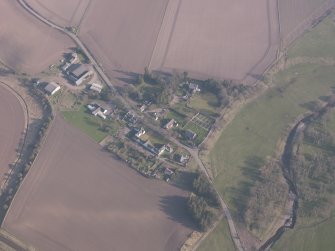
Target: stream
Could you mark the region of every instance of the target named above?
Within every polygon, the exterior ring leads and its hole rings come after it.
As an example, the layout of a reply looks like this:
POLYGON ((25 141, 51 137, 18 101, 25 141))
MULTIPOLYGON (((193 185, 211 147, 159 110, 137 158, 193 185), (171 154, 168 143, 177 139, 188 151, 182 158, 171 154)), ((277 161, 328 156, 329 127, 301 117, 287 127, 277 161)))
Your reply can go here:
POLYGON ((293 229, 295 226, 297 218, 298 200, 298 196, 296 182, 293 170, 292 169, 291 162, 293 155, 293 150, 295 143, 296 137, 311 121, 320 117, 325 113, 331 108, 335 106, 335 102, 330 100, 323 108, 316 112, 307 115, 295 124, 291 130, 286 140, 286 141, 283 153, 281 156, 282 168, 283 175, 289 187, 289 196, 293 202, 292 208, 290 216, 281 227, 279 227, 275 234, 264 243, 259 249, 259 251, 266 251, 270 249, 281 237, 287 229, 293 229))

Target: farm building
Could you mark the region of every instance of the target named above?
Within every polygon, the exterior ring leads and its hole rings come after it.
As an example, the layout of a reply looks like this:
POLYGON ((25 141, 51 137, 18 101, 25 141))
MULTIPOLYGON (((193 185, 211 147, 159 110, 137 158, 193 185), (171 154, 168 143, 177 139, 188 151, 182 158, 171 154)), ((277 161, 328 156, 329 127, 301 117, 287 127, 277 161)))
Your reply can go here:
POLYGON ((88 77, 93 75, 94 74, 92 70, 91 70, 85 65, 74 65, 73 69, 69 70, 68 73, 69 76, 77 86, 82 84, 88 77))
POLYGON ((54 95, 56 93, 60 90, 60 86, 56 83, 54 82, 50 82, 44 89, 46 93, 48 93, 50 95, 54 95))
POLYGON ((185 133, 185 137, 189 140, 194 140, 197 136, 197 134, 190 130, 186 130, 185 133))
POLYGON ((96 92, 101 93, 103 86, 100 84, 95 83, 91 84, 91 85, 89 89, 96 92))

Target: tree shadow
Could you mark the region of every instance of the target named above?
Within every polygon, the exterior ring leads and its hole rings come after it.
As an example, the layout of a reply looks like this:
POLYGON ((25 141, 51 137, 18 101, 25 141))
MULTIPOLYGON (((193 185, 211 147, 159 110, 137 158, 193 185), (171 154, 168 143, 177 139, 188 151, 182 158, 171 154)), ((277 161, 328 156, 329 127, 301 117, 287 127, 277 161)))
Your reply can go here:
POLYGON ((197 173, 193 172, 184 171, 180 171, 177 175, 173 182, 173 185, 185 191, 192 192, 193 190, 193 182, 196 177, 197 177, 197 173))
POLYGON ((186 197, 181 196, 177 195, 170 195, 166 196, 162 196, 160 199, 159 205, 161 210, 169 217, 169 219, 174 221, 184 226, 185 227, 193 229, 197 229, 197 227, 190 214, 188 210, 187 204, 188 198, 186 197))
POLYGON ((257 156, 249 156, 245 161, 242 170, 243 179, 239 183, 236 187, 232 187, 228 190, 232 195, 232 202, 233 206, 237 209, 236 217, 239 222, 244 223, 245 221, 245 214, 248 208, 248 202, 250 198, 252 189, 255 184, 262 181, 261 173, 260 169, 264 166, 265 162, 263 159, 257 156))
POLYGON ((124 71, 120 70, 115 70, 113 71, 119 73, 124 76, 119 77, 115 78, 123 82, 128 84, 137 85, 139 80, 139 78, 141 74, 133 72, 124 71))

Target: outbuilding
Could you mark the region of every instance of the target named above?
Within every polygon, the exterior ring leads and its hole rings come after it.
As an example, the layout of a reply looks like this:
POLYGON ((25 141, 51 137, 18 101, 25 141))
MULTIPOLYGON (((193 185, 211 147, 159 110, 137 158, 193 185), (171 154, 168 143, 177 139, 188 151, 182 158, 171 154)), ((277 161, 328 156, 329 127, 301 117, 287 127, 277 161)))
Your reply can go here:
POLYGON ((60 90, 60 86, 57 83, 53 82, 49 82, 51 83, 47 84, 45 88, 44 87, 45 92, 52 96, 53 95, 59 91, 60 90))
POLYGON ((69 67, 73 69, 69 70, 69 76, 74 82, 77 86, 80 85, 87 79, 94 74, 92 70, 91 71, 87 65, 72 65, 74 66, 69 67))

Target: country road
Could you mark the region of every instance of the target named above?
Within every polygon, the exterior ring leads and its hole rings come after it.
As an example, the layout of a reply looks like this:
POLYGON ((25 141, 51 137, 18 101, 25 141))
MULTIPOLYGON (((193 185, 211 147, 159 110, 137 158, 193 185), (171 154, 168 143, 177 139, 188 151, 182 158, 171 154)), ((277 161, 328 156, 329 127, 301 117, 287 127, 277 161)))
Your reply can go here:
MULTIPOLYGON (((87 48, 81 40, 73 33, 69 31, 65 28, 55 24, 38 13, 32 8, 27 4, 25 0, 17 0, 23 8, 38 19, 49 26, 69 36, 86 55, 90 61, 96 71, 105 83, 112 91, 117 92, 114 86, 94 57, 87 48)), ((160 132, 171 141, 179 146, 184 148, 189 151, 191 155, 195 160, 200 168, 206 175, 209 181, 213 183, 212 179, 209 174, 203 163, 199 157, 199 149, 193 149, 182 144, 178 140, 171 137, 162 129, 150 124, 148 127, 160 132)), ((221 205, 223 209, 224 214, 228 222, 231 236, 234 242, 235 246, 238 251, 244 251, 243 247, 236 229, 232 218, 231 214, 227 205, 218 191, 216 191, 220 199, 221 205)), ((120 94, 120 97, 129 110, 132 110, 131 106, 128 103, 120 94)))

